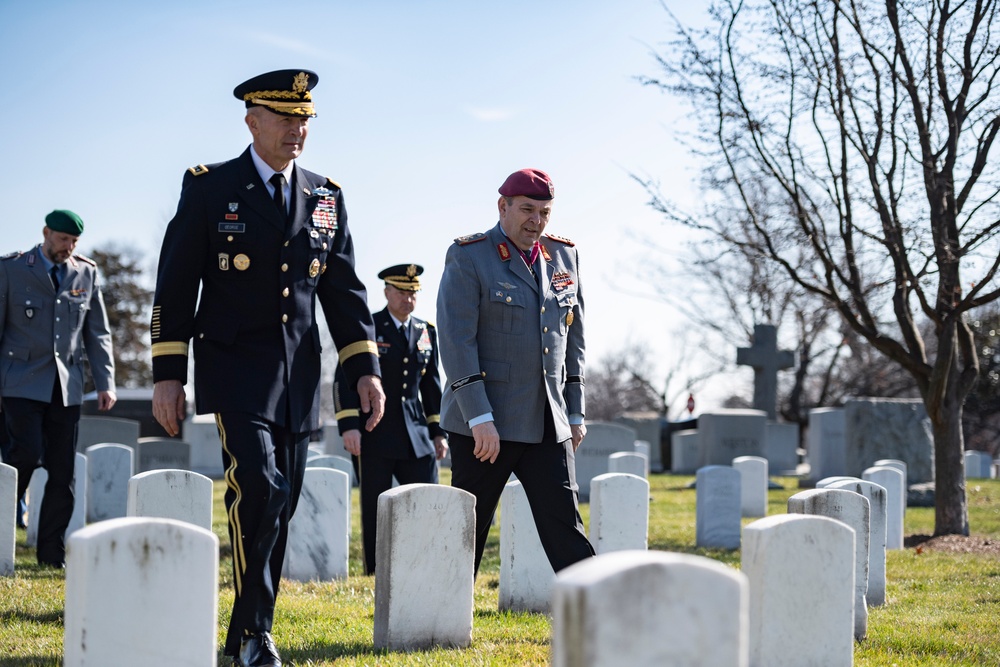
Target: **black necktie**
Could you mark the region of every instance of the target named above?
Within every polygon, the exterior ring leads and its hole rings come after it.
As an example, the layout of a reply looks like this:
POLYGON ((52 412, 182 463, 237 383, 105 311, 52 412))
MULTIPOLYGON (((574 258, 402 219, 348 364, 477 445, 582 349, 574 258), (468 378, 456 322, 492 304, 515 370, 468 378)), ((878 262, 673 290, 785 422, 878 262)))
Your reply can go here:
POLYGON ((400 335, 403 339, 408 341, 408 337, 407 332, 406 325, 402 324, 399 327, 398 332, 399 330, 400 335))
POLYGON ((287 211, 284 194, 285 176, 281 173, 276 173, 268 180, 274 187, 273 199, 284 220, 287 215, 287 211))
POLYGON ((54 289, 58 292, 60 284, 59 275, 59 265, 54 265, 50 270, 50 274, 54 289))

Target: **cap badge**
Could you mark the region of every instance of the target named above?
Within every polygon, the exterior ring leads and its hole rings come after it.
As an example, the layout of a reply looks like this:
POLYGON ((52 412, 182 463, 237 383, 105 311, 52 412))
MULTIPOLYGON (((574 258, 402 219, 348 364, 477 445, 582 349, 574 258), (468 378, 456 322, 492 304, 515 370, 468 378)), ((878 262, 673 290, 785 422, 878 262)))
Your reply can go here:
POLYGON ((406 274, 408 278, 414 278, 417 274, 417 268, 415 264, 412 264, 407 267, 406 274))
POLYGON ((308 74, 301 72, 293 78, 293 91, 297 93, 305 93, 308 89, 308 74))

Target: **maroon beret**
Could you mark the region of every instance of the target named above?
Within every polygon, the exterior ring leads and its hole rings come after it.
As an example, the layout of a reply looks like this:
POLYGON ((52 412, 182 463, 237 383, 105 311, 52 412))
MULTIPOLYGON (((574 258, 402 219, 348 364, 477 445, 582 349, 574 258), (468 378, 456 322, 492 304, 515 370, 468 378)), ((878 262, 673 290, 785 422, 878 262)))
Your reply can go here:
POLYGON ((542 170, 525 168, 512 173, 498 190, 503 197, 525 196, 536 200, 550 200, 554 198, 554 188, 550 177, 542 170))

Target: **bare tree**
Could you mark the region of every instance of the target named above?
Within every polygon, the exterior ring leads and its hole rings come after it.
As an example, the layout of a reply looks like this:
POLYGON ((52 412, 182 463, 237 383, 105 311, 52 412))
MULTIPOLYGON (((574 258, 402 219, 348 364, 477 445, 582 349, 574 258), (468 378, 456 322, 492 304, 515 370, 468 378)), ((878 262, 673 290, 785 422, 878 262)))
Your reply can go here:
MULTIPOLYGON (((745 247, 781 267, 796 285, 827 300, 849 328, 911 374, 929 415, 935 444, 936 492, 935 534, 969 534, 963 461, 963 402, 976 381, 980 365, 966 313, 997 298, 998 236, 997 198, 1000 174, 988 158, 1000 126, 1000 102, 993 93, 1000 55, 1000 34, 993 30, 998 8, 992 0, 885 0, 884 4, 854 0, 730 0, 712 4, 713 28, 698 34, 679 26, 678 39, 657 58, 665 77, 645 80, 689 100, 696 110, 717 207, 733 207, 751 222, 753 233, 745 247), (931 323, 930 341, 918 325, 923 318, 931 323)), ((701 218, 660 199, 656 204, 671 219, 721 238, 726 233, 717 216, 701 218)))

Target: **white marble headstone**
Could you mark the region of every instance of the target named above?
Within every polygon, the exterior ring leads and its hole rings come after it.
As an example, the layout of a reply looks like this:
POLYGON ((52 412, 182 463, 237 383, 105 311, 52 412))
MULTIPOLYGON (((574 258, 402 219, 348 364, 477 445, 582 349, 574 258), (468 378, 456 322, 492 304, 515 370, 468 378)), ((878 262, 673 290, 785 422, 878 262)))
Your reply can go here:
POLYGON ((500 562, 498 604, 499 610, 548 612, 555 574, 542 546, 527 497, 519 480, 506 483, 500 502, 500 562))
POLYGON ((671 667, 747 667, 749 650, 748 583, 744 575, 711 559, 700 556, 653 551, 618 551, 583 560, 562 570, 557 577, 554 589, 552 632, 552 663, 554 667, 616 667, 621 665, 671 667))
POLYGON ((146 437, 138 439, 135 471, 139 473, 155 470, 191 470, 191 444, 177 439, 150 437, 146 437))
POLYGON ((463 490, 439 484, 407 484, 383 492, 378 499, 375 588, 374 645, 376 649, 417 650, 440 646, 464 648, 470 646, 472 630, 475 547, 475 496, 463 490))
POLYGON ((834 484, 844 481, 849 481, 858 480, 858 477, 842 475, 840 476, 834 476, 826 477, 815 482, 815 488, 820 489, 829 487, 834 484))
POLYGON ((807 431, 806 459, 810 467, 809 479, 815 482, 826 477, 847 475, 845 451, 845 411, 841 408, 816 408, 809 411, 809 423, 807 431))
POLYGON ((126 517, 99 522, 78 531, 68 538, 65 593, 64 666, 83 667, 102 665, 142 665, 146 667, 171 667, 179 665, 201 665, 213 667, 217 664, 218 538, 211 532, 188 523, 170 520, 126 517))
POLYGON ((65 535, 68 536, 86 525, 87 501, 88 459, 84 453, 76 452, 75 459, 73 482, 74 494, 74 506, 65 535))
POLYGON ((193 471, 214 479, 220 479, 224 475, 222 447, 215 415, 192 415, 185 419, 182 426, 182 440, 190 444, 190 467, 193 471))
POLYGON ((857 640, 863 640, 867 634, 867 594, 869 573, 870 527, 870 503, 865 496, 847 490, 826 488, 803 491, 790 497, 787 502, 789 514, 805 514, 829 517, 842 522, 855 531, 855 558, 854 635, 857 640))
POLYGON ((868 584, 866 596, 867 605, 880 606, 885 605, 886 583, 886 541, 888 494, 885 488, 871 481, 859 480, 844 480, 834 484, 827 488, 853 491, 864 496, 869 500, 870 514, 869 552, 868 557, 868 584))
POLYGON ((0 462, 0 576, 10 576, 14 574, 15 566, 16 540, 16 521, 15 517, 17 502, 17 471, 14 467, 0 462))
POLYGON ((211 479, 203 475, 185 470, 153 470, 136 474, 129 480, 126 513, 130 517, 164 518, 187 522, 211 531, 212 521, 213 486, 211 479))
POLYGON ((127 516, 128 481, 133 476, 133 449, 122 445, 105 443, 87 447, 87 522, 93 522, 127 516))
POLYGON ((767 515, 768 489, 768 460, 762 457, 742 456, 733 459, 731 466, 740 473, 741 489, 741 511, 743 517, 762 517, 767 515))
POLYGON ((700 468, 696 475, 696 543, 698 547, 711 547, 737 550, 740 546, 741 520, 741 479, 740 472, 729 466, 712 465, 700 468))
POLYGON ((349 477, 345 472, 325 467, 306 468, 298 505, 289 525, 285 561, 283 565, 283 576, 298 581, 328 581, 348 577, 351 497, 349 477))
POLYGON ((741 570, 749 579, 750 664, 756 666, 779 667, 801 667, 805 665, 828 667, 850 667, 853 663, 855 532, 844 523, 827 517, 792 514, 775 515, 752 522, 744 530, 741 570))
POLYGON ((648 544, 649 484, 645 478, 625 473, 608 473, 594 478, 591 483, 590 515, 589 520, 589 538, 597 554, 628 550, 645 550, 648 544))
POLYGON ((904 548, 904 528, 906 501, 905 473, 897 467, 881 466, 876 466, 865 470, 862 476, 864 480, 872 482, 886 489, 887 499, 886 522, 886 549, 898 550, 904 548))
MULTIPOLYGON (((26 534, 26 544, 31 547, 37 547, 37 541, 41 508, 44 503, 45 490, 48 480, 48 473, 45 468, 39 467, 34 470, 26 493, 26 502, 28 506, 28 514, 26 534)), ((74 494, 74 508, 65 535, 67 536, 86 525, 86 491, 87 463, 85 455, 78 452, 75 455, 73 484, 74 494)))
POLYGON ((355 484, 353 464, 350 459, 342 456, 334 455, 317 455, 309 458, 307 462, 307 468, 312 468, 321 467, 339 470, 348 475, 351 486, 355 484))
POLYGON ((37 467, 32 473, 25 496, 27 511, 26 544, 30 547, 36 547, 41 509, 44 498, 45 488, 48 478, 48 471, 41 467, 37 467))
POLYGON ((608 472, 615 473, 623 473, 635 475, 640 477, 647 478, 649 466, 647 458, 643 455, 636 452, 617 452, 609 456, 609 468, 608 472))
POLYGON ((795 423, 773 422, 769 421, 766 425, 766 435, 764 457, 768 461, 770 473, 781 475, 785 474, 792 475, 796 474, 799 462, 798 450, 800 442, 799 424, 795 423))
POLYGON ((700 457, 699 445, 700 441, 698 429, 687 429, 673 432, 671 436, 671 472, 675 474, 694 474, 699 467, 700 457))

